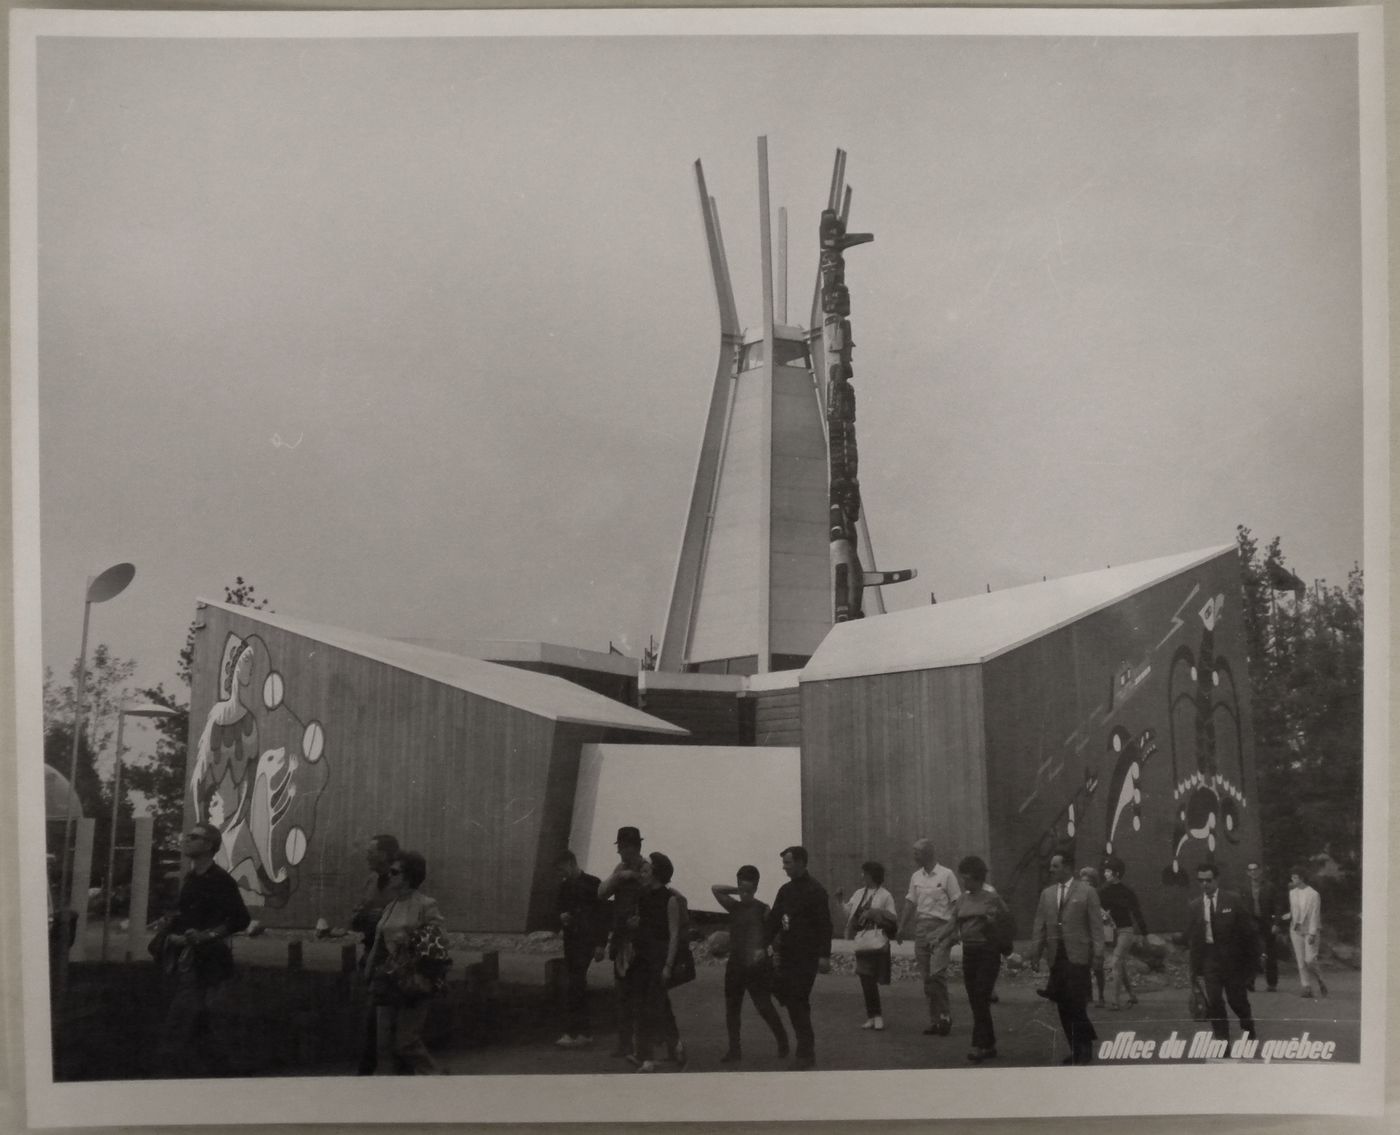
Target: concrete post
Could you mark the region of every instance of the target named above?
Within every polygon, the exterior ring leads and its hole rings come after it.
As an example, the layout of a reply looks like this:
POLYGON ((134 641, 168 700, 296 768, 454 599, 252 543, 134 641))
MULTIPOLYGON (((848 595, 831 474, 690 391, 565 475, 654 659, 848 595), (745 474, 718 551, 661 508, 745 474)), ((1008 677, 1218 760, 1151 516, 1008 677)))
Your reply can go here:
POLYGON ((71 960, 81 961, 86 959, 85 936, 88 920, 88 891, 91 884, 95 829, 95 820, 89 816, 77 820, 73 867, 70 883, 71 895, 70 905, 77 914, 76 940, 69 956, 71 960))
POLYGON ((148 816, 135 818, 132 878, 130 896, 129 920, 125 961, 145 956, 153 840, 153 819, 148 816))

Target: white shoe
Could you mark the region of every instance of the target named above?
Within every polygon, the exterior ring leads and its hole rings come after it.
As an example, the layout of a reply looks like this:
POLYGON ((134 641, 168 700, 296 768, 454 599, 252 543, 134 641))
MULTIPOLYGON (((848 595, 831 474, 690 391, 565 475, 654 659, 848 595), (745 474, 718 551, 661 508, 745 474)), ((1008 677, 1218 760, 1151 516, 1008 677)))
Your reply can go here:
POLYGON ((573 1039, 573 1047, 583 1047, 593 1044, 593 1037, 588 1034, 578 1034, 573 1039))
POLYGON ((639 1073, 654 1073, 658 1070, 655 1062, 649 1060, 641 1063, 636 1070, 639 1073))
POLYGON ((573 1047, 577 1043, 576 1038, 569 1034, 564 1034, 554 1042, 556 1046, 563 1048, 573 1047))
POLYGON ((872 1026, 875 1031, 883 1031, 885 1027, 882 1016, 878 1015, 872 1019, 872 1026))
POLYGON ((876 1018, 869 1016, 861 1026, 862 1029, 869 1030, 874 1029, 876 1018))

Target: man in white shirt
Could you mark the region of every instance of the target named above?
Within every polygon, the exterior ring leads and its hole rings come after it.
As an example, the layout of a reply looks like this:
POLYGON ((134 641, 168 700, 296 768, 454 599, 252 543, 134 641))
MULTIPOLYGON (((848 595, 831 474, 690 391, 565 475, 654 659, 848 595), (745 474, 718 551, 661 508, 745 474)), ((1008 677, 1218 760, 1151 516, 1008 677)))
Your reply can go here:
POLYGON ((1314 996, 1313 981, 1322 997, 1327 997, 1328 991, 1317 964, 1319 945, 1320 917, 1320 895, 1306 881, 1306 867, 1299 865, 1291 868, 1289 901, 1290 907, 1290 936, 1302 986, 1301 996, 1308 999, 1314 996))
POLYGON ((914 924, 916 959, 929 1008, 930 1025, 924 1035, 948 1036, 952 1026, 947 984, 951 936, 936 943, 932 941, 949 920, 953 904, 962 893, 956 878, 950 869, 939 864, 931 840, 921 837, 911 846, 917 867, 912 876, 899 921, 899 937, 905 937, 911 918, 914 924))

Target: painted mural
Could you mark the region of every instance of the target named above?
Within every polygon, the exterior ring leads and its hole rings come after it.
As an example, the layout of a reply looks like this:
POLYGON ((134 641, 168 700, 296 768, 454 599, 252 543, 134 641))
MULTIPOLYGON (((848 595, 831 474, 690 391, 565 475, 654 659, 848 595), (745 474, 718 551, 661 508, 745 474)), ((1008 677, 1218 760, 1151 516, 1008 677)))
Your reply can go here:
POLYGON ((315 830, 317 803, 329 777, 329 763, 325 758, 325 731, 318 721, 305 719, 287 703, 284 677, 275 667, 264 639, 254 635, 243 638, 230 632, 222 649, 217 696, 201 731, 189 786, 195 818, 218 826, 224 838, 215 860, 234 876, 250 906, 283 907, 296 889, 299 867, 305 857, 315 830))
POLYGON ((1116 854, 1172 886, 1188 887, 1193 865, 1240 841, 1247 800, 1244 732, 1240 694, 1230 662, 1217 647, 1217 633, 1229 613, 1225 594, 1209 592, 1199 582, 1183 586, 1179 603, 1154 636, 1144 634, 1152 626, 1134 627, 1134 638, 1155 644, 1107 669, 1107 694, 1058 746, 1050 741, 1017 812, 1028 816, 1048 805, 1055 810, 1045 826, 1022 849, 1008 882, 1039 880, 1054 849, 1069 846, 1081 863, 1094 863, 1101 855, 1116 854), (1062 773, 1077 765, 1083 773, 1070 784, 1063 784, 1062 773))
POLYGON ((1224 617, 1225 595, 1216 595, 1206 600, 1196 613, 1201 623, 1199 646, 1194 653, 1189 645, 1178 646, 1173 656, 1168 686, 1173 792, 1176 815, 1171 863, 1163 869, 1163 882, 1185 886, 1190 882, 1182 865, 1183 851, 1193 844, 1204 844, 1207 855, 1212 857, 1220 840, 1238 843, 1241 812, 1246 805, 1243 730, 1240 718, 1238 692, 1228 660, 1215 652, 1216 623, 1224 617))

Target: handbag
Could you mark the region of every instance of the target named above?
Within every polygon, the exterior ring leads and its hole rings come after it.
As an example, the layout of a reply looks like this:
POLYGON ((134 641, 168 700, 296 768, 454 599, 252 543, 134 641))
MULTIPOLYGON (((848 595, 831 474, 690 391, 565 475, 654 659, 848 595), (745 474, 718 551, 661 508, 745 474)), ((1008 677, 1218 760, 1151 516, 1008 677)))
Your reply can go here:
POLYGON ((1191 990, 1188 1001, 1188 1010, 1192 1021, 1204 1021, 1209 1019, 1209 1002, 1199 979, 1193 979, 1191 983, 1191 990))
POLYGON ((1003 902, 994 914, 990 930, 991 941, 1001 956, 1008 957, 1013 951, 1018 931, 1015 917, 1007 906, 1003 902))
POLYGON ((155 934, 148 943, 147 950, 152 959, 159 964, 165 952, 167 941, 170 934, 170 927, 171 923, 169 919, 162 919, 155 934))
POLYGON ((679 948, 674 962, 671 968, 671 977, 667 985, 668 989, 693 981, 696 977, 696 964, 689 943, 683 942, 679 948))
POLYGON ((381 989, 386 985, 410 1004, 441 991, 447 985, 447 970, 453 964, 445 938, 438 923, 431 923, 410 930, 405 939, 383 968, 381 989))
MULTIPOLYGON (((871 926, 856 931, 853 940, 853 949, 856 954, 875 954, 883 951, 889 946, 889 939, 885 931, 877 926, 871 926)), ((862 915, 869 910, 873 895, 867 891, 864 903, 858 907, 852 918, 853 923, 859 921, 862 915)))

